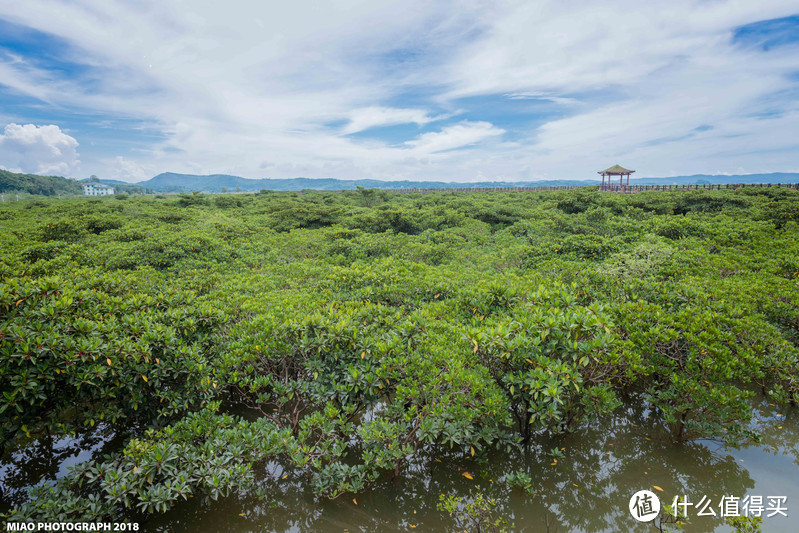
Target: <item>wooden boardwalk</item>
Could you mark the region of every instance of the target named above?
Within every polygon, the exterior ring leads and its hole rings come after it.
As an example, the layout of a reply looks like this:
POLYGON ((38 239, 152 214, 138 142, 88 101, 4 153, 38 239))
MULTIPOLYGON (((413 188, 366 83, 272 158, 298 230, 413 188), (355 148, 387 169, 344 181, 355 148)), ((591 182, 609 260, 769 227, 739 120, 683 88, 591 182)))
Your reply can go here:
MULTIPOLYGON (((703 184, 669 185, 648 185, 612 186, 606 185, 600 189, 604 192, 625 193, 634 193, 646 191, 671 191, 694 190, 736 190, 742 188, 782 188, 799 190, 799 183, 763 183, 741 184, 703 184)), ((588 187, 599 187, 596 185, 591 186, 574 186, 508 187, 434 188, 382 189, 388 192, 425 194, 446 192, 457 193, 504 192, 556 191, 587 188, 588 187)))

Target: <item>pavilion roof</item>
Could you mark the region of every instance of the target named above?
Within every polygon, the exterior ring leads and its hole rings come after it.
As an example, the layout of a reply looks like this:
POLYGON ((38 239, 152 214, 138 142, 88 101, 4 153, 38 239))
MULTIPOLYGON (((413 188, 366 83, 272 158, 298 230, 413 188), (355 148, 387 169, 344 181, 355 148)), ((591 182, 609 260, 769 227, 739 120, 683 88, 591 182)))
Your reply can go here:
POLYGON ((636 171, 626 169, 617 164, 605 170, 598 172, 601 174, 626 174, 633 173, 636 171))

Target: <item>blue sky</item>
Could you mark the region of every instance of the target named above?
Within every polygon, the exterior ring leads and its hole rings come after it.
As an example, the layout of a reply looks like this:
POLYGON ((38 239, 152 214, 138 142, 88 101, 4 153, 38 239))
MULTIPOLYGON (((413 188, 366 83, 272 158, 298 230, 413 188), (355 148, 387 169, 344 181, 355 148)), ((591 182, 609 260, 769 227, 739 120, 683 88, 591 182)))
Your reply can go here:
POLYGON ((75 0, 28 0, 0 3, 0 167, 17 171, 141 181, 162 172, 229 173, 249 177, 315 177, 442 180, 446 181, 568 179, 594 178, 597 170, 619 163, 647 177, 702 173, 752 173, 799 170, 799 9, 795 1, 676 0, 666 3, 623 0, 586 1, 361 1, 227 2, 75 0))

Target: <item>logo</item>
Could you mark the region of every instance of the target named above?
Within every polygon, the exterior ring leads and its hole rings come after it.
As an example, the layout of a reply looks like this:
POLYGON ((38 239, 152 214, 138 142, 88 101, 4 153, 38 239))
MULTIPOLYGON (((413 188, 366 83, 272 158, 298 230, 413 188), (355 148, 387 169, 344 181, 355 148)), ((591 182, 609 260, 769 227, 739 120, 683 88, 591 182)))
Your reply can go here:
POLYGON ((648 490, 640 490, 631 497, 629 504, 629 509, 632 516, 639 522, 649 522, 655 519, 660 514, 661 504, 659 498, 652 492, 648 490))

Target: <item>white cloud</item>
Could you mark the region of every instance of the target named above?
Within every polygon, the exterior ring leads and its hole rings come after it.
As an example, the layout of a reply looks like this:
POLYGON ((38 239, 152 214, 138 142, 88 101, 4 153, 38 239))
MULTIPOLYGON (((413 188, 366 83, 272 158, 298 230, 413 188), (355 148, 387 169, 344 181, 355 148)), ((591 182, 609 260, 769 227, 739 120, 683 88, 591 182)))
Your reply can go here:
MULTIPOLYGON (((454 82, 450 95, 465 95, 504 92, 572 92, 624 86, 684 60, 703 54, 710 47, 724 59, 734 55, 729 43, 732 29, 747 23, 796 14, 796 1, 780 0, 749 2, 742 0, 726 0, 707 2, 692 0, 674 0, 667 3, 618 0, 597 3, 550 0, 533 2, 519 1, 504 2, 494 12, 490 27, 482 37, 463 47, 448 67, 448 74, 454 82)), ((683 83, 691 83, 691 79, 682 79, 683 83)))
POLYGON ((465 121, 456 125, 445 127, 441 131, 422 134, 416 139, 404 143, 413 148, 416 153, 429 154, 458 148, 475 144, 489 138, 501 135, 505 131, 487 122, 471 122, 465 121))
POLYGON ((102 178, 112 179, 130 182, 137 182, 147 180, 160 172, 152 164, 141 164, 122 156, 118 156, 110 160, 103 160, 104 170, 102 178))
POLYGON ((426 111, 419 109, 404 109, 381 107, 369 107, 354 110, 351 114, 348 123, 340 130, 344 134, 350 134, 366 130, 374 127, 413 123, 421 126, 445 117, 432 117, 426 111))
POLYGON ((5 126, 4 133, 0 135, 0 166, 5 168, 28 173, 67 175, 79 165, 77 149, 78 143, 76 139, 62 132, 58 126, 54 125, 39 126, 32 124, 20 125, 12 123, 5 126))
MULTIPOLYGON (((677 0, 667 3, 610 0, 600 3, 566 1, 440 2, 377 0, 369 2, 284 2, 184 3, 168 0, 55 2, 51 0, 0 3, 0 18, 56 36, 70 45, 62 48, 66 60, 83 65, 73 77, 23 56, 0 56, 0 85, 58 108, 114 118, 133 117, 164 133, 145 150, 101 154, 91 167, 96 174, 132 180, 167 170, 200 173, 228 172, 253 177, 429 178, 467 180, 500 175, 510 179, 595 177, 594 171, 617 162, 635 167, 644 175, 676 173, 785 170, 795 167, 797 112, 795 82, 786 76, 799 69, 796 45, 765 51, 737 47, 730 41, 735 26, 796 13, 796 0, 677 0), (548 119, 514 124, 512 109, 503 117, 473 113, 463 97, 493 97, 528 110, 542 100, 557 109, 548 119), (401 124, 428 125, 456 114, 465 121, 391 142, 368 137, 370 128, 401 124)), ((76 171, 77 153, 64 172, 76 171)), ((22 162, 0 162, 21 169, 22 162)))

